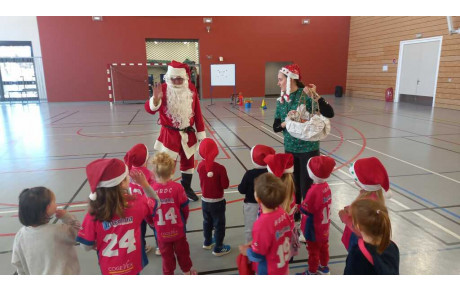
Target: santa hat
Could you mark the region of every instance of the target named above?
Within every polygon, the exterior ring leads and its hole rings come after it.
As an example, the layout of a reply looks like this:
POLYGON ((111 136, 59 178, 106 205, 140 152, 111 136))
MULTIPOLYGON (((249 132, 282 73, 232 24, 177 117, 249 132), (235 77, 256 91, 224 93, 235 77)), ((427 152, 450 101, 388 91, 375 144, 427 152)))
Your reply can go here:
POLYGON ((386 170, 382 163, 375 157, 368 158, 362 158, 351 164, 349 171, 358 185, 363 189, 367 191, 376 191, 382 188, 386 191, 390 190, 389 189, 389 178, 386 170))
POLYGON ((201 156, 205 163, 205 168, 207 172, 207 176, 209 177, 213 177, 212 166, 216 157, 217 157, 218 153, 219 153, 217 145, 213 139, 209 138, 206 138, 201 141, 199 148, 199 155, 201 156))
POLYGON ((124 161, 128 167, 130 171, 132 167, 139 167, 143 166, 148 159, 149 157, 147 146, 144 144, 137 144, 131 148, 126 154, 124 157, 124 161))
POLYGON ((96 190, 98 188, 108 188, 113 187, 118 185, 125 179, 129 172, 128 167, 123 161, 114 158, 112 159, 99 159, 92 162, 86 166, 86 172, 91 191, 89 198, 94 201, 97 197, 96 190))
POLYGON ((292 154, 283 154, 279 153, 281 154, 269 155, 265 157, 264 161, 267 165, 267 168, 269 172, 280 178, 283 174, 288 173, 293 173, 294 169, 294 160, 292 154))
POLYGON ((187 80, 191 80, 191 74, 189 66, 187 64, 178 62, 173 60, 172 62, 168 64, 168 69, 166 75, 170 77, 173 76, 177 77, 181 77, 187 80))
POLYGON ((307 167, 308 173, 310 177, 314 183, 324 183, 331 174, 336 164, 334 159, 330 157, 326 156, 316 156, 309 159, 307 163, 307 167))
POLYGON ((274 149, 268 146, 264 145, 257 145, 251 148, 251 158, 252 162, 257 169, 263 169, 267 167, 267 165, 264 160, 265 157, 269 155, 273 155, 276 153, 274 149))
POLYGON ((290 102, 289 96, 291 92, 290 91, 290 84, 291 84, 290 80, 292 79, 296 79, 301 80, 301 76, 300 69, 299 65, 295 64, 290 64, 292 65, 288 65, 281 68, 280 72, 287 76, 286 88, 286 92, 283 94, 282 90, 281 93, 281 97, 280 102, 284 102, 283 98, 284 99, 288 102, 290 102))

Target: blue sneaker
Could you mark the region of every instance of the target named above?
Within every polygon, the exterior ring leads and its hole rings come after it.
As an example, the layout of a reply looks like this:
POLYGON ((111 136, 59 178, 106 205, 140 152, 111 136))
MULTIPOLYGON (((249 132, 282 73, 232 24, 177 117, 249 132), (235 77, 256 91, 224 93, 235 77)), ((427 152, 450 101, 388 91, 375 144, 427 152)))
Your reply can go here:
POLYGON ((212 238, 212 240, 211 244, 207 245, 205 242, 202 247, 202 248, 207 250, 211 250, 215 244, 215 238, 212 238))
POLYGON ((224 245, 219 249, 214 248, 213 252, 211 253, 214 255, 219 257, 227 254, 230 253, 231 249, 232 248, 228 245, 224 245))
POLYGON ((300 273, 296 273, 296 275, 318 275, 318 273, 311 273, 307 270, 304 272, 300 273))
POLYGON ((323 275, 330 275, 330 271, 328 266, 323 266, 319 265, 317 272, 318 274, 323 275))

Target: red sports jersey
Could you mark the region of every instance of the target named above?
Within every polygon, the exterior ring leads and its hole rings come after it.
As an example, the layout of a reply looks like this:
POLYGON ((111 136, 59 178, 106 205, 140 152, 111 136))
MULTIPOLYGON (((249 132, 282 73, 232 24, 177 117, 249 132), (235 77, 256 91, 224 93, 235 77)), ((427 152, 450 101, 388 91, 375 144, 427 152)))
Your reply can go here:
POLYGON ((189 212, 188 205, 189 201, 186 196, 184 189, 182 185, 172 181, 170 181, 165 184, 157 183, 153 184, 153 188, 157 193, 160 199, 161 204, 154 215, 154 224, 157 235, 157 240, 165 242, 170 242, 175 241, 185 236, 186 230, 186 223, 189 212))
POLYGON ((146 196, 144 191, 142 187, 138 184, 131 182, 130 181, 129 186, 131 193, 131 195, 136 196, 146 196))
POLYGON ((307 241, 327 242, 329 237, 330 217, 331 193, 328 182, 318 184, 313 184, 308 191, 304 200, 301 205, 300 210, 302 214, 301 228, 307 241))
POLYGON ((133 195, 134 200, 128 201, 128 205, 122 218, 116 216, 110 221, 98 222, 93 215, 86 214, 76 240, 85 245, 92 246, 96 244, 98 259, 102 274, 107 275, 123 275, 138 274, 148 262, 141 240, 140 226, 143 220, 148 217, 153 215, 156 205, 154 201, 145 196, 133 195))
POLYGON ((252 232, 253 240, 251 247, 248 249, 247 253, 249 260, 258 263, 257 274, 262 275, 266 274, 271 275, 288 275, 288 264, 290 257, 290 248, 292 232, 293 228, 292 229, 291 221, 287 213, 280 206, 276 210, 270 213, 262 213, 254 223, 252 232))

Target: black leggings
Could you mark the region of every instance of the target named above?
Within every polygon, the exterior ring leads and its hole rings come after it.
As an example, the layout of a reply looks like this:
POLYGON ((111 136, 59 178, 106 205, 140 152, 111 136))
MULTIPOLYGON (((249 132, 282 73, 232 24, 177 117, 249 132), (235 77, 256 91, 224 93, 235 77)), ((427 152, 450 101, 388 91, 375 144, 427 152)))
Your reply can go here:
MULTIPOLYGON (((320 151, 318 150, 304 153, 297 153, 285 152, 293 155, 294 159, 294 170, 293 175, 295 187, 295 191, 296 203, 300 205, 305 197, 307 192, 311 186, 313 181, 309 177, 307 169, 307 163, 309 159, 315 156, 320 156, 320 151)), ((295 220, 300 219, 300 214, 296 213, 295 220)))

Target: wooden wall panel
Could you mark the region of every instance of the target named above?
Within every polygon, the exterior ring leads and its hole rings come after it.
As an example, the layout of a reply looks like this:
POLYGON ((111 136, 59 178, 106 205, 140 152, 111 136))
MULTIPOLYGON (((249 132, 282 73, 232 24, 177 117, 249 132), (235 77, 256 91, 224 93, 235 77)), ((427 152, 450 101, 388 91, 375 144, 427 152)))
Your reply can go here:
MULTIPOLYGON (((403 17, 388 16, 384 17, 351 17, 347 72, 346 96, 384 100, 385 88, 396 87, 397 63, 393 64, 392 59, 398 59, 400 42, 415 39, 417 34, 422 34, 422 38, 443 36, 440 64, 437 86, 435 106, 440 107, 460 110, 460 34, 449 35, 446 17, 419 16, 403 17), (384 64, 388 65, 388 71, 383 73, 382 68, 384 64)), ((452 16, 454 29, 460 28, 460 17, 452 16)))

